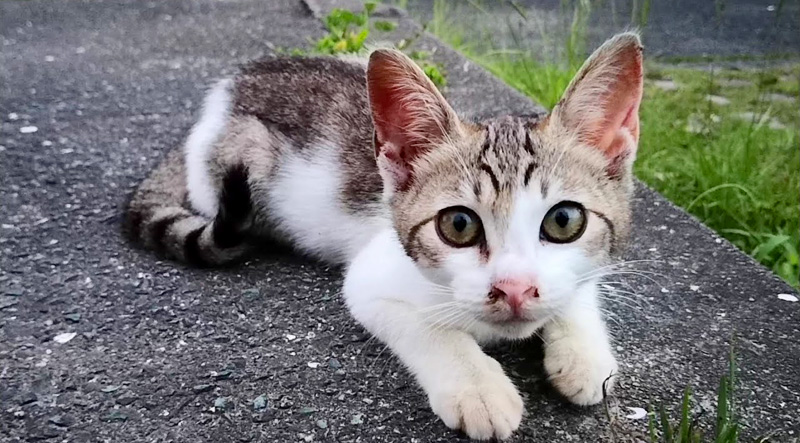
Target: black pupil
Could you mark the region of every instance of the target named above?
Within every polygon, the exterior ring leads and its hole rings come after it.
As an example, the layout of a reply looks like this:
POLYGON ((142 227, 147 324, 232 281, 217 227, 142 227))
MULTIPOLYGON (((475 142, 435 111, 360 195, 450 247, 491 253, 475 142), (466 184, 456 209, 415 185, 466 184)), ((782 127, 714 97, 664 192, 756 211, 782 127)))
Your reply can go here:
POLYGON ((469 216, 463 213, 459 213, 454 216, 453 221, 453 225, 454 229, 458 232, 463 232, 466 228, 470 220, 469 216))
POLYGON ((563 209, 560 209, 556 212, 555 217, 555 221, 558 226, 562 228, 566 227, 570 219, 570 217, 567 210, 563 209))

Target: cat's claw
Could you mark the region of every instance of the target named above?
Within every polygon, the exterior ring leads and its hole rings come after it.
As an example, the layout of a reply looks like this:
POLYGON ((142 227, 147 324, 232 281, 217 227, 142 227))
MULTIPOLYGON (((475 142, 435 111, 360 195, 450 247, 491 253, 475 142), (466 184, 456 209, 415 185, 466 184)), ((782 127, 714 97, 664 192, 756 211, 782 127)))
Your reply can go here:
POLYGON ((590 349, 570 339, 562 339, 549 344, 545 349, 544 366, 550 381, 560 393, 573 403, 584 406, 593 405, 601 402, 604 397, 604 391, 609 394, 618 370, 617 361, 609 349, 590 349))
POLYGON ((453 389, 446 388, 430 394, 429 399, 433 410, 449 428, 461 430, 469 437, 477 440, 506 439, 519 427, 524 409, 524 404, 516 388, 507 376, 494 368, 485 370, 466 381, 452 384, 453 389))

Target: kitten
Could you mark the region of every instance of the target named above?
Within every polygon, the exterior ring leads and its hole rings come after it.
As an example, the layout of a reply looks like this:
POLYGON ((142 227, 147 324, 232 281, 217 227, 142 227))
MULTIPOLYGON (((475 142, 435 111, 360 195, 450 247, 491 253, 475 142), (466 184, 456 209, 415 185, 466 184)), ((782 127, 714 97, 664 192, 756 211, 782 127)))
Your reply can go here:
POLYGON ((554 386, 575 404, 590 405, 602 401, 604 382, 618 369, 599 308, 597 285, 604 266, 617 256, 629 234, 632 170, 639 133, 638 109, 642 94, 642 50, 638 36, 627 32, 608 40, 585 63, 551 114, 534 118, 504 117, 481 122, 462 121, 416 64, 397 50, 374 50, 367 63, 333 58, 279 58, 251 63, 233 78, 220 81, 208 94, 201 119, 193 129, 182 152, 174 152, 140 186, 129 205, 127 221, 131 235, 148 246, 180 260, 201 265, 222 264, 238 258, 257 246, 255 239, 266 236, 287 242, 303 252, 347 267, 343 292, 351 314, 400 358, 427 394, 433 411, 451 428, 459 428, 475 439, 506 438, 519 426, 523 413, 523 400, 499 363, 483 352, 478 344, 500 339, 521 340, 539 331, 545 345, 545 368, 554 386))

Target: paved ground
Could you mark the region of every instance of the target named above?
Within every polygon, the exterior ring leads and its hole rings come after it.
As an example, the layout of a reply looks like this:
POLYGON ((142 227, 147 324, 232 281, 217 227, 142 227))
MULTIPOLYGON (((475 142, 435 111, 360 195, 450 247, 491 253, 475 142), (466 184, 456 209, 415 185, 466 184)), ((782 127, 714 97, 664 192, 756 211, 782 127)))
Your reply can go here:
MULTIPOLYGON (((322 31, 308 8, 297 0, 183 0, 170 2, 9 0, 0 2, 0 202, 0 441, 207 442, 250 441, 451 441, 457 438, 429 412, 424 398, 399 364, 347 317, 338 294, 341 271, 278 252, 228 270, 198 270, 156 260, 151 254, 132 248, 119 235, 119 210, 133 186, 186 134, 205 86, 238 62, 284 47, 300 46, 322 31), (58 343, 65 333, 77 334, 65 344, 58 343)), ((630 260, 658 260, 638 265, 654 280, 633 276, 624 280, 646 299, 637 307, 616 306, 613 328, 625 375, 617 399, 621 407, 644 407, 653 400, 675 404, 685 384, 691 383, 698 395, 698 409, 710 419, 718 376, 723 372, 732 334, 736 330, 741 367, 739 393, 747 436, 778 430, 780 442, 800 435, 800 305, 777 297, 792 290, 760 266, 656 194, 641 187, 636 200, 637 223, 630 260)), ((541 378, 538 344, 532 342, 493 351, 515 376, 524 390, 529 414, 515 441, 607 441, 612 436, 603 408, 578 409, 560 401, 541 378)), ((533 111, 534 105, 426 37, 420 43, 447 64, 452 102, 467 115, 533 111)), ((644 422, 619 417, 616 425, 625 441, 645 429, 644 422)), ((399 33, 411 32, 411 24, 403 20, 399 33)))
MULTIPOLYGON (((642 0, 604 0, 592 2, 592 13, 588 23, 589 47, 596 47, 613 34, 630 27, 641 28, 649 57, 693 59, 704 56, 736 56, 750 59, 754 56, 790 56, 796 59, 800 54, 800 0, 721 0, 711 1, 683 0, 656 1, 642 0), (641 20, 641 9, 650 7, 645 26, 641 20)), ((451 6, 461 2, 454 22, 465 24, 469 33, 489 30, 494 45, 506 44, 517 49, 520 45, 534 48, 536 54, 546 54, 566 40, 572 18, 571 9, 565 12, 563 0, 521 0, 514 2, 527 13, 524 20, 509 1, 451 2, 451 6), (476 2, 492 13, 487 14, 473 6, 476 2)), ((432 16, 433 0, 408 0, 408 7, 412 15, 428 19, 432 16)))

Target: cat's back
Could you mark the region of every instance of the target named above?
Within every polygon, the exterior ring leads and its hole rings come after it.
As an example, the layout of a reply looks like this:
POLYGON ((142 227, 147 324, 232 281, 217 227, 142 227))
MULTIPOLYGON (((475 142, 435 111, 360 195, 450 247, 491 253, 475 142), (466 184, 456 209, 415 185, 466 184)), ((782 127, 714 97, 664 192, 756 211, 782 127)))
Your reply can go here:
POLYGON ((372 124, 369 112, 366 84, 365 60, 356 58, 343 59, 329 56, 307 57, 287 57, 261 59, 244 65, 234 79, 233 115, 253 116, 266 126, 279 131, 301 147, 316 140, 332 138, 345 145, 369 145, 372 124))
POLYGON ((233 79, 230 114, 225 132, 213 155, 215 182, 221 184, 231 164, 238 162, 247 167, 254 205, 256 229, 290 241, 296 248, 331 262, 345 262, 354 256, 371 236, 387 222, 381 206, 382 182, 377 169, 372 142, 373 127, 367 94, 365 62, 356 58, 346 59, 331 57, 276 57, 245 64, 233 79))

